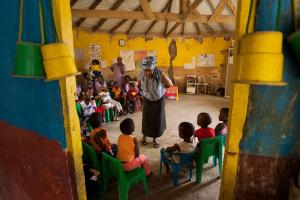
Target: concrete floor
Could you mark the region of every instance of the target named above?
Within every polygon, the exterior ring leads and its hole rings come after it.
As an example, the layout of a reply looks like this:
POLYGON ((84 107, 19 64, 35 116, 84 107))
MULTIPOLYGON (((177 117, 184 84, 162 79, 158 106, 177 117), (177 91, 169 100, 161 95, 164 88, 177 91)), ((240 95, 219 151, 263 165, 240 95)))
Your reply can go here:
MULTIPOLYGON (((172 173, 167 174, 164 167, 162 176, 158 176, 160 155, 160 149, 153 148, 153 143, 150 143, 145 146, 140 143, 140 152, 146 156, 152 168, 153 174, 148 180, 148 187, 149 191, 148 195, 143 194, 142 184, 139 184, 130 190, 129 195, 129 199, 153 199, 157 200, 162 199, 170 199, 174 200, 185 199, 191 200, 198 199, 213 200, 218 199, 218 197, 220 186, 219 171, 217 167, 213 168, 211 166, 212 161, 205 165, 201 184, 195 184, 195 174, 193 174, 193 179, 191 182, 187 182, 188 172, 181 174, 181 179, 179 179, 179 186, 173 189, 172 182, 172 173)), ((193 123, 197 129, 196 119, 199 112, 209 112, 213 120, 211 127, 215 127, 218 122, 219 124, 218 118, 220 107, 229 107, 229 100, 224 98, 212 96, 200 95, 189 95, 181 94, 178 102, 171 100, 167 100, 166 106, 167 128, 164 134, 160 139, 161 147, 166 147, 181 141, 178 135, 177 129, 180 122, 185 121, 193 123)), ((130 117, 135 121, 136 129, 134 134, 140 142, 142 136, 141 132, 142 112, 137 112, 133 114, 129 114, 125 117, 121 117, 119 122, 112 122, 111 124, 103 126, 108 129, 109 138, 112 143, 116 143, 120 133, 119 124, 121 120, 130 117)), ((118 199, 117 184, 113 184, 108 188, 107 199, 118 199)))

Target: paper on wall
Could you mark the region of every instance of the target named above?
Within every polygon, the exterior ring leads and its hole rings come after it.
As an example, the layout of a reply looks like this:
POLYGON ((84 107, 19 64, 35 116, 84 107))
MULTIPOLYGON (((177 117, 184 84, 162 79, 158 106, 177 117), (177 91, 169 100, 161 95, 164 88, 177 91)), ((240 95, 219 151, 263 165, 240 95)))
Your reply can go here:
POLYGON ((122 60, 125 65, 125 69, 126 71, 130 71, 135 70, 134 52, 135 51, 129 50, 121 50, 120 53, 120 57, 122 57, 122 60))
POLYGON ((185 63, 184 65, 184 69, 195 69, 196 67, 196 57, 192 57, 192 62, 190 63, 185 63))
POLYGON ((200 54, 198 55, 197 66, 202 66, 207 67, 214 66, 215 64, 215 58, 214 54, 200 54))

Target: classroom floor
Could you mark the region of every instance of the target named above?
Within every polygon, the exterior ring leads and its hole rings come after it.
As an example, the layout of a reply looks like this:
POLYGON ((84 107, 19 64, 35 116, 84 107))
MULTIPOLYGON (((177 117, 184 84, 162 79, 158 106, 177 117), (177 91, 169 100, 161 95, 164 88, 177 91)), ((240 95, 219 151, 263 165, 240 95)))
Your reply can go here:
MULTIPOLYGON (((191 200, 199 199, 212 200, 218 199, 220 185, 219 172, 218 167, 213 168, 211 159, 208 164, 205 165, 201 184, 195 184, 195 174, 193 174, 193 179, 191 182, 187 181, 188 172, 182 174, 181 173, 177 188, 173 188, 172 183, 172 173, 166 173, 165 168, 163 168, 163 172, 161 176, 158 176, 160 155, 160 149, 153 148, 153 143, 150 143, 145 146, 140 143, 140 150, 142 154, 146 155, 152 168, 153 174, 148 180, 148 187, 149 191, 148 195, 143 194, 143 184, 139 184, 130 190, 129 195, 129 199, 136 200, 134 199, 144 200, 153 199, 158 200, 163 199, 182 200, 180 199, 191 200)), ((164 134, 159 140, 161 147, 165 147, 170 146, 177 142, 181 141, 178 135, 177 129, 180 122, 185 121, 192 122, 197 130, 196 118, 199 112, 209 112, 213 120, 211 127, 215 127, 218 122, 218 118, 220 107, 229 107, 229 100, 225 98, 213 96, 201 95, 192 95, 180 94, 179 101, 169 100, 166 101, 166 106, 167 128, 164 134)), ((142 112, 140 111, 133 114, 129 114, 125 117, 121 117, 119 121, 104 126, 108 131, 109 137, 112 143, 116 143, 120 133, 119 126, 120 121, 128 117, 132 118, 135 122, 136 128, 134 135, 138 138, 139 142, 142 137, 141 130, 142 112)), ((108 189, 107 194, 107 199, 118 199, 117 184, 111 184, 108 189)))

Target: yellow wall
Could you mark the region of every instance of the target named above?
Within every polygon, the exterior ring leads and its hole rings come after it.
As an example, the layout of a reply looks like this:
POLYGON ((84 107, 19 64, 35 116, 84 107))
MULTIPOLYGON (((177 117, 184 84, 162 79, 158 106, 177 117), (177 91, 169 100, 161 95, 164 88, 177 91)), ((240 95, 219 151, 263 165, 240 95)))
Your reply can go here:
MULTIPOLYGON (((100 44, 102 53, 101 59, 106 61, 107 65, 110 66, 113 59, 119 56, 120 50, 153 50, 158 51, 158 66, 169 66, 169 59, 168 46, 171 40, 172 39, 156 38, 145 42, 144 38, 140 37, 132 39, 127 39, 126 35, 116 35, 111 38, 108 34, 89 33, 82 30, 76 29, 73 31, 74 35, 74 48, 88 48, 88 44, 100 44), (126 41, 126 45, 124 47, 120 47, 118 44, 119 39, 123 39, 126 41)), ((221 37, 214 38, 205 38, 201 44, 198 40, 192 39, 176 39, 177 47, 177 56, 173 63, 174 66, 182 66, 186 63, 192 63, 192 57, 197 57, 199 53, 215 54, 215 66, 219 66, 225 62, 225 56, 220 53, 221 50, 228 49, 231 44, 231 41, 226 41, 221 37)), ((77 66, 80 68, 83 66, 77 66)))

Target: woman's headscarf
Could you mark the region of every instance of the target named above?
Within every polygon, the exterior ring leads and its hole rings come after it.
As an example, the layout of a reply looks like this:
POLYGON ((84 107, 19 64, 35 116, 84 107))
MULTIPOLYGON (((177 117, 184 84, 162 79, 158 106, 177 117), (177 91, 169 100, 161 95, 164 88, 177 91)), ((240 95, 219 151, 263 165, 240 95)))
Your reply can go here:
POLYGON ((156 65, 157 61, 155 56, 148 56, 143 59, 142 64, 143 69, 148 69, 152 70, 153 74, 154 77, 157 82, 160 82, 161 78, 161 72, 160 70, 156 68, 156 65))

